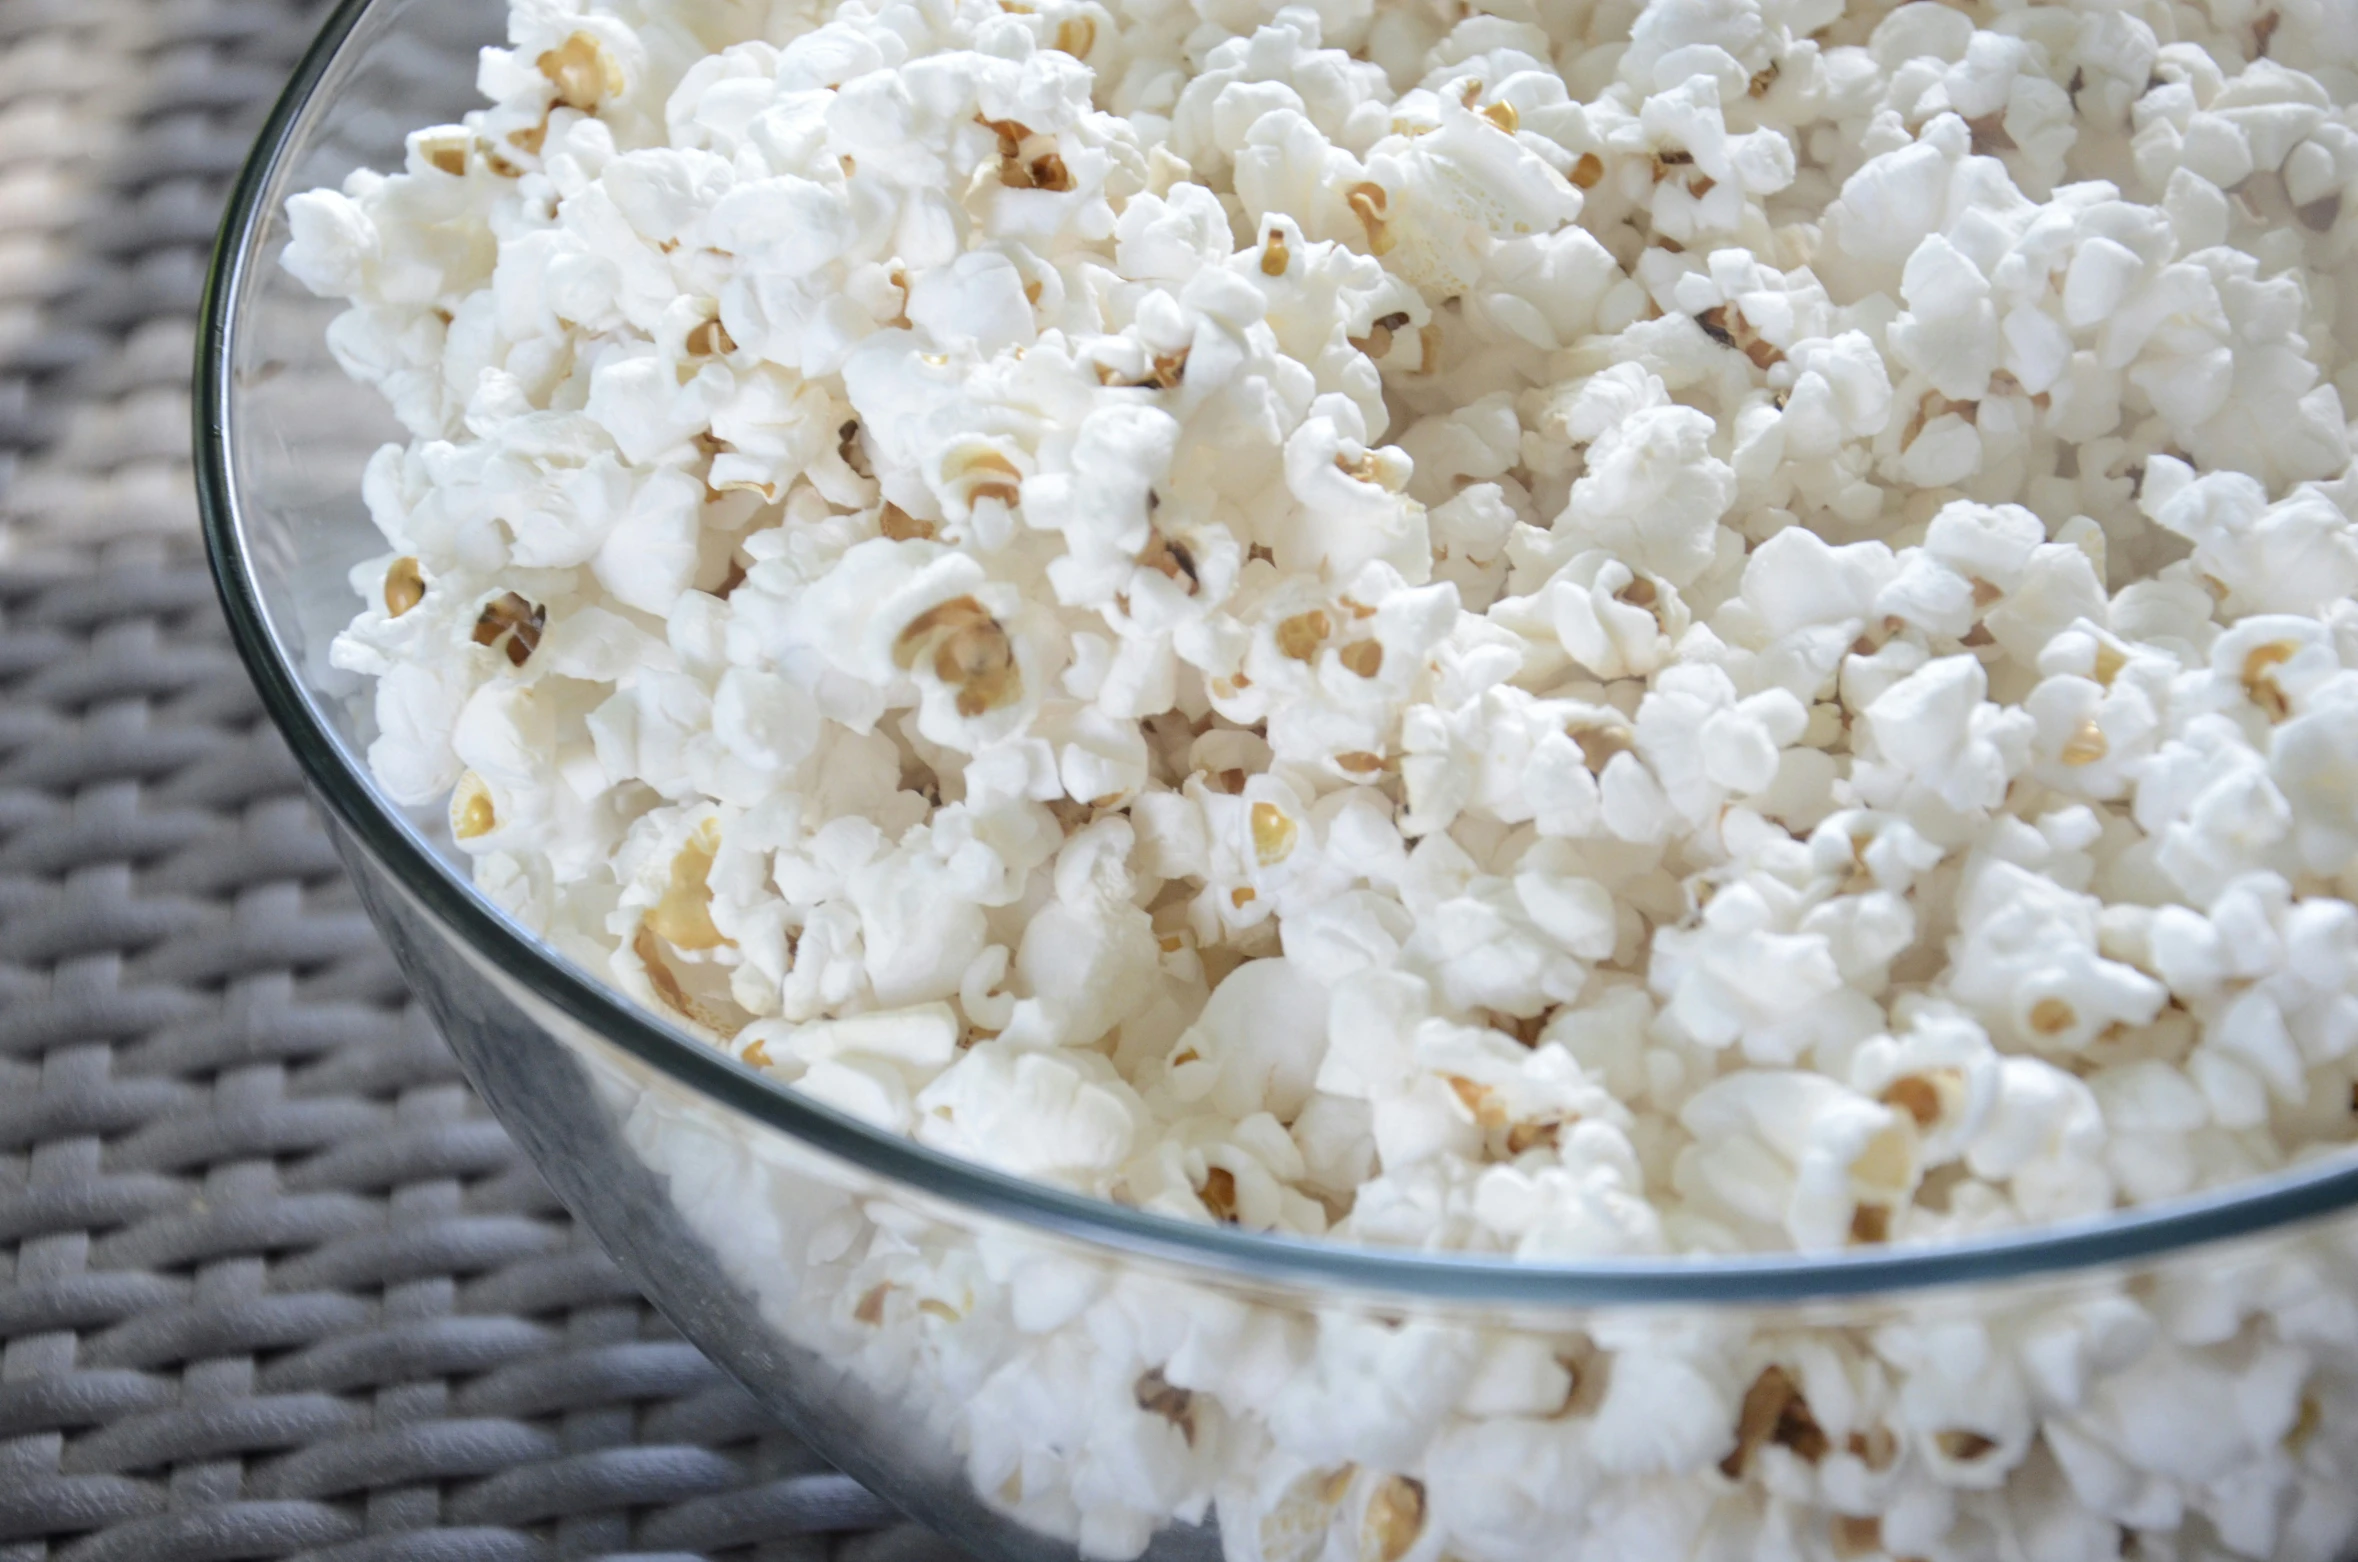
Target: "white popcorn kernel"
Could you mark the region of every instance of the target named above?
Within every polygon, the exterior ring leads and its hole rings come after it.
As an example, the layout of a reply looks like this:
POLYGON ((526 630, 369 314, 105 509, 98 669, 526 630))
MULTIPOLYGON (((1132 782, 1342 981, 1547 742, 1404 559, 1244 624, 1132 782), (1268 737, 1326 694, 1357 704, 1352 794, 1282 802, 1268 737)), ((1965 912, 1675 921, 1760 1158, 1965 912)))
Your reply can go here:
POLYGON ((1854 1094, 1833 1081, 1808 1073, 1755 1070, 1709 1084, 1682 1108, 1679 1119, 1698 1140, 1694 1173, 1724 1201, 1747 1215, 1781 1226, 1798 1249, 1810 1250, 1883 1240, 1894 1211, 1910 1198, 1918 1175, 1918 1154, 1912 1117, 1854 1094), (1782 1166, 1769 1183, 1756 1180, 1764 1151, 1782 1166))
POLYGON ((1991 861, 1970 868, 1962 886, 1958 909, 1959 937, 1949 987, 1993 1032, 2015 1046, 2042 1051, 2075 1051, 2111 1024, 2142 1025, 2154 1019, 2167 995, 2158 982, 2096 953, 2096 900, 2068 892, 2048 879, 2007 862, 1991 861))
POLYGON ((1864 712, 1863 721, 1876 758, 1892 767, 1909 791, 1920 791, 1959 811, 1992 808, 2002 799, 2008 780, 2026 758, 2031 719, 2019 711, 2000 711, 1982 699, 1988 685, 1979 663, 1969 656, 1951 656, 1930 661, 1878 694, 1864 712))
POLYGON ((1304 977, 1286 958, 1245 961, 1214 989, 1197 1022, 1181 1035, 1169 1061, 1171 1089, 1183 1099, 1206 1102, 1232 1120, 1265 1110, 1284 1123, 1294 1121, 1308 1100, 1326 1045, 1328 995, 1325 987, 1304 977))
POLYGON ((1135 1094, 1104 1058, 1087 1052, 1023 1050, 995 1046, 970 1049, 918 1095, 916 1135, 921 1142, 1021 1175, 1090 1187, 1127 1157, 1145 1113, 1135 1094))
POLYGON ((315 190, 291 197, 286 208, 290 239, 280 263, 314 293, 328 297, 355 298, 366 288, 378 245, 377 229, 363 208, 343 192, 315 190))
POLYGON ((1693 581, 1715 556, 1714 533, 1734 494, 1733 473, 1709 452, 1710 420, 1691 409, 1656 405, 1632 411, 1593 436, 1588 470, 1573 487, 1569 505, 1556 526, 1680 587, 1693 581))

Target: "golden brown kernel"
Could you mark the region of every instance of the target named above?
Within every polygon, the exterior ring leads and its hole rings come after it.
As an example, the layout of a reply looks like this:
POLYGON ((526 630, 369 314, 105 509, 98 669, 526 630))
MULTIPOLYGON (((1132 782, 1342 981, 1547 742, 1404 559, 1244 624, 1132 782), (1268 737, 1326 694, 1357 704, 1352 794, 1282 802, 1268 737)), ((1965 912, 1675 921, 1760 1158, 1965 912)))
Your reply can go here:
POLYGON ((1897 1439, 1886 1426, 1876 1425, 1862 1432, 1854 1431, 1846 1438, 1846 1451, 1858 1458, 1871 1470, 1880 1471, 1889 1467, 1898 1455, 1897 1439))
POLYGON ((453 792, 450 808, 451 829, 456 840, 472 840, 487 834, 497 827, 496 811, 487 786, 474 772, 463 772, 453 792))
POLYGON ((1385 760, 1379 755, 1364 751, 1353 751, 1335 755, 1335 764, 1349 774, 1360 775, 1373 774, 1383 769, 1385 760))
POLYGON ((2296 1420, 2283 1437, 2282 1446, 2297 1456, 2320 1426, 2323 1414, 2322 1406, 2314 1392, 2304 1393, 2299 1402, 2296 1420))
POLYGON ((887 500, 882 506, 879 517, 879 531, 882 536, 891 540, 925 540, 935 537, 935 529, 932 523, 915 518, 896 504, 887 500))
POLYGON ((1393 346, 1395 333, 1410 322, 1411 316, 1405 312, 1395 312, 1373 322, 1366 337, 1350 339, 1352 347, 1371 358, 1380 359, 1389 354, 1393 346))
POLYGON ((1483 1011, 1488 1027, 1512 1037, 1526 1047, 1536 1047, 1543 1035, 1547 1025, 1555 1010, 1551 1008, 1530 1016, 1518 1016, 1493 1009, 1483 1011))
POLYGON ((1151 532, 1148 543, 1138 562, 1178 582, 1184 582, 1186 593, 1191 596, 1196 595, 1201 585, 1192 553, 1183 542, 1167 538, 1158 532, 1151 532))
POLYGON ((1029 128, 1013 120, 991 120, 978 115, 976 121, 993 132, 997 140, 997 154, 1004 161, 1019 160, 1022 142, 1032 134, 1029 128))
POLYGON ((2041 1036, 2054 1036, 2069 1030, 2078 1023, 2078 1016, 2070 1004, 2060 997, 2051 995, 2037 1001, 2030 1010, 2029 1023, 2032 1030, 2041 1036))
POLYGON ((2128 657, 2109 642, 2099 640, 2095 654, 2092 671, 2094 679, 2099 685, 2109 688, 2121 670, 2127 666, 2128 657))
POLYGON ((1499 101, 1488 105, 1480 110, 1481 115, 1500 130, 1513 135, 1519 128, 1519 113, 1510 102, 1499 101))
POLYGON ((538 645, 546 622, 546 607, 532 604, 519 594, 511 591, 487 603, 480 614, 472 632, 473 643, 484 646, 495 645, 505 638, 505 654, 511 664, 520 667, 526 663, 538 645))
POLYGON ((1362 182, 1351 187, 1346 193, 1347 204, 1364 225, 1369 253, 1380 257, 1393 249, 1394 241, 1385 217, 1388 207, 1388 193, 1381 185, 1371 182, 1362 182))
POLYGON ((689 353, 696 356, 725 356, 736 351, 737 345, 720 320, 715 316, 700 323, 689 331, 684 344, 689 353))
POLYGON ((1266 235, 1260 261, 1260 269, 1264 275, 1274 277, 1284 275, 1290 262, 1290 252, 1282 230, 1271 228, 1266 235))
POLYGON ((1510 1155, 1520 1155, 1534 1148, 1554 1148, 1558 1143, 1562 1124, 1554 1122, 1540 1123, 1518 1123, 1509 1128, 1505 1146, 1510 1155))
POLYGON ((538 124, 510 132, 506 138, 509 144, 529 155, 538 155, 544 145, 548 126, 545 118, 538 124))
POLYGON ((728 1039, 742 1030, 749 1017, 723 998, 715 1008, 686 991, 666 961, 661 941, 643 919, 632 939, 632 950, 639 960, 651 987, 662 1004, 691 1022, 728 1039))
POLYGON ((1054 47, 1076 58, 1085 57, 1094 45, 1096 33, 1094 21, 1086 16, 1077 16, 1060 23, 1055 34, 1054 47))
POLYGON ((673 947, 682 950, 709 950, 731 942, 717 928, 710 917, 711 893, 708 880, 717 844, 717 831, 709 823, 694 833, 673 862, 665 895, 645 915, 645 924, 673 947))
POLYGON ((1336 1506, 1348 1487, 1353 1467, 1346 1465, 1337 1470, 1312 1470, 1295 1479, 1257 1525, 1261 1555, 1270 1562, 1309 1562, 1323 1551, 1336 1506))
POLYGON ((1384 647, 1375 640, 1352 642, 1341 648, 1337 656, 1345 667, 1362 678, 1375 678, 1380 671, 1384 660, 1384 647))
POLYGON ((2268 716, 2272 723, 2281 723, 2291 715, 2290 701, 2274 678, 2273 669, 2292 658, 2297 648, 2291 641, 2277 641, 2260 645, 2247 654, 2239 677, 2248 695, 2268 716))
POLYGON ((1887 1240, 1891 1214, 1889 1207, 1881 1204, 1862 1203, 1855 1206, 1849 1235, 1853 1242, 1864 1245, 1881 1244, 1887 1240))
POLYGON ((1158 355, 1153 359, 1151 381, 1159 388, 1165 390, 1175 389, 1183 383, 1186 364, 1191 349, 1183 347, 1174 353, 1158 355))
POLYGON ((1837 1554, 1844 1557, 1877 1554, 1883 1550, 1880 1518, 1872 1515, 1837 1515, 1833 1521, 1831 1537, 1837 1554))
POLYGON ((1398 1562, 1414 1545, 1422 1533, 1426 1518, 1425 1488, 1421 1482, 1403 1475, 1386 1476, 1369 1498, 1362 1525, 1361 1562, 1398 1562))
POLYGON ((1615 755, 1632 750, 1634 746, 1634 734, 1630 729, 1619 727, 1592 727, 1568 731, 1569 735, 1581 752, 1586 766, 1593 772, 1600 773, 1615 755))
POLYGON ((467 172, 468 152, 466 143, 454 141, 442 141, 426 148, 426 159, 431 166, 448 175, 462 176, 467 172))
POLYGON ((2109 753, 2109 744, 2101 727, 2092 718, 2082 720, 2062 747, 2059 756, 2063 764, 2070 767, 2082 767, 2102 760, 2109 753))
POLYGON ((1593 188, 1602 178, 1605 172, 1605 165, 1594 152, 1585 152, 1576 160, 1570 175, 1570 182, 1580 189, 1593 188))
POLYGON ((911 621, 895 640, 895 663, 907 670, 931 647, 934 676, 957 690, 956 707, 959 713, 970 718, 1010 705, 1021 696, 1021 680, 1012 643, 1002 625, 970 595, 939 603, 911 621))
POLYGON ((971 718, 1012 703, 1019 694, 1019 677, 1010 640, 995 619, 960 627, 945 637, 934 658, 935 676, 959 689, 955 704, 960 714, 971 718))
POLYGON ((536 59, 537 70, 555 86, 559 103, 586 113, 594 112, 604 98, 619 95, 626 87, 620 64, 599 41, 586 32, 575 32, 558 48, 544 52, 536 59))
POLYGON ((856 420, 848 420, 838 429, 838 455, 855 474, 865 478, 873 475, 860 439, 860 423, 856 420))
POLYGON ((1995 1440, 1977 1431, 1952 1428, 1937 1433, 1934 1440, 1944 1455, 1957 1462, 1973 1462, 1985 1456, 1998 1446, 1995 1440))
POLYGON ((1473 1116, 1477 1124, 1487 1129, 1505 1127, 1507 1120, 1505 1109, 1491 1088, 1463 1076, 1445 1075, 1445 1079, 1459 1100, 1473 1116))
POLYGON ((1250 828, 1258 863, 1263 866, 1271 866, 1284 860, 1293 851, 1299 836, 1298 825, 1275 804, 1263 801, 1252 803, 1249 813, 1250 828))
POLYGON ((2001 109, 1966 121, 1971 137, 1971 153, 1977 156, 1992 156, 2017 149, 2017 144, 2004 125, 2004 113, 2001 109))
POLYGON ((1141 1376, 1134 1387, 1134 1401, 1141 1410, 1160 1416, 1178 1428, 1189 1446, 1194 1445, 1196 1434, 1192 1392, 1169 1383, 1159 1367, 1141 1376))
POLYGON ((662 957, 654 931, 643 922, 633 936, 633 950, 640 960, 647 979, 661 1001, 675 1012, 689 1019, 696 1018, 696 1007, 662 957))
POLYGON ((1284 619, 1275 627, 1274 636, 1277 648, 1286 657, 1307 662, 1315 658, 1319 649, 1332 632, 1330 620, 1323 611, 1314 609, 1284 619))
POLYGON ((1230 898, 1233 907, 1240 910, 1257 899, 1257 892, 1248 886, 1241 886, 1231 891, 1230 898))
POLYGON ((1773 1365, 1763 1370, 1747 1391, 1739 1413, 1736 1446, 1719 1466, 1730 1479, 1741 1479, 1753 1451, 1769 1441, 1788 1448, 1807 1463, 1816 1464, 1828 1450, 1829 1444, 1792 1380, 1781 1367, 1773 1365))
POLYGON ((1070 192, 1074 187, 1072 177, 1058 154, 1050 151, 1032 160, 1028 167, 1029 178, 1031 187, 1058 193, 1070 192))
POLYGON ((1236 1186, 1234 1174, 1224 1167, 1213 1167, 1207 1171, 1200 1196, 1208 1212, 1217 1220, 1232 1223, 1237 1219, 1236 1186))
POLYGON ((977 472, 997 472, 997 476, 967 486, 967 504, 978 505, 988 498, 994 498, 1011 510, 1023 500, 1023 474, 1016 469, 1016 463, 995 451, 979 451, 965 460, 962 472, 966 478, 977 472))
POLYGON ((382 593, 387 615, 397 619, 422 602, 426 590, 418 561, 413 557, 405 556, 396 559, 388 569, 384 580, 382 593))
POLYGON ((1907 1113, 1921 1129, 1932 1125, 1941 1115, 1941 1098, 1937 1086, 1923 1075, 1908 1075, 1895 1081, 1882 1093, 1881 1102, 1907 1113))

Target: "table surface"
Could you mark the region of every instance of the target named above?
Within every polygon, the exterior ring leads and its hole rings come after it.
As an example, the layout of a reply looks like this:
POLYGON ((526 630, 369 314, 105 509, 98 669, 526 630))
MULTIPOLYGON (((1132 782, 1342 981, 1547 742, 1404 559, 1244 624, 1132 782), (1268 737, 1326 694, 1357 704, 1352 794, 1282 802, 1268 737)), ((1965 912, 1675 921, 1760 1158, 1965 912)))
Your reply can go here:
POLYGON ((228 179, 319 12, 284 0, 0 0, 0 1559, 511 1559, 655 1555, 906 1562, 955 1556, 798 1444, 652 1311, 547 1193, 403 993, 228 645, 193 539, 186 383, 204 257, 228 179))

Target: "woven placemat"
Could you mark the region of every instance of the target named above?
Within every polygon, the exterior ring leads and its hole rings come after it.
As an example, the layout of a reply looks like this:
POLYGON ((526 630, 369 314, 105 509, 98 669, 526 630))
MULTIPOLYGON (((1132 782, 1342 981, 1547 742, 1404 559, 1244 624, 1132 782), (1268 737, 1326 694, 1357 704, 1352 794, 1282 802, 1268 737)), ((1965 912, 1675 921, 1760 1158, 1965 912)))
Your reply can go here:
POLYGON ((0 0, 0 1559, 494 1559, 650 1555, 895 1562, 950 1553, 786 1435, 648 1307, 546 1192, 403 993, 230 649, 193 542, 186 389, 201 266, 228 178, 312 26, 312 8, 269 0, 0 0))

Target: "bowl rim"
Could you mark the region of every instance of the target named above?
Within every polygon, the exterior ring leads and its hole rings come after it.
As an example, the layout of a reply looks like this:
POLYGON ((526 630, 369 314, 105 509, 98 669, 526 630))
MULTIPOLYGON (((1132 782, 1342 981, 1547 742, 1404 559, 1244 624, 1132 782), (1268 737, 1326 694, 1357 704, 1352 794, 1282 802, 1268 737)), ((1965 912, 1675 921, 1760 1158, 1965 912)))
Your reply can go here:
POLYGON ((1752 1306, 1832 1300, 2095 1271, 2316 1219, 2358 1205, 2358 1158, 2338 1154, 2221 1190, 1952 1244, 1852 1249, 1840 1253, 1673 1257, 1562 1262, 1364 1246, 1201 1225, 1030 1181, 934 1150, 819 1105, 634 1004, 509 919, 430 847, 349 756, 280 647, 247 552, 231 419, 236 402, 235 347, 248 278, 275 259, 258 252, 280 176, 362 21, 402 0, 339 0, 300 59, 236 179, 214 244, 201 303, 193 401, 194 461, 203 540, 235 646, 311 788, 344 831, 472 953, 584 1028, 680 1085, 866 1174, 975 1215, 1242 1283, 1343 1290, 1368 1296, 1490 1306, 1752 1306))

